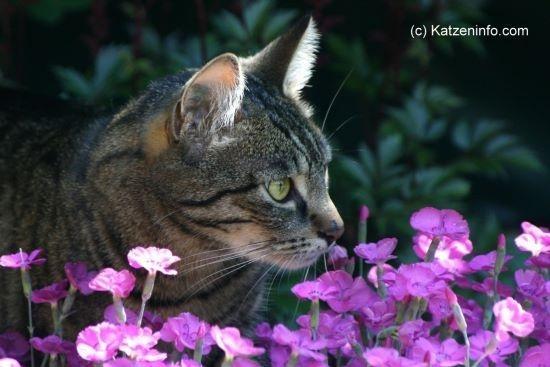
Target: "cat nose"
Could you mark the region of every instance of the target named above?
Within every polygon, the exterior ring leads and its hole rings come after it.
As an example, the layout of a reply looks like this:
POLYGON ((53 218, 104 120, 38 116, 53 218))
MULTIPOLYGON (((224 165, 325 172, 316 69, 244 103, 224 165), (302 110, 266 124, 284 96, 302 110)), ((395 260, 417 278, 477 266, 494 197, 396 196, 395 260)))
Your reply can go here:
POLYGON ((319 236, 327 240, 328 243, 330 244, 334 242, 340 238, 344 232, 344 225, 343 221, 338 212, 336 208, 331 201, 328 206, 324 209, 325 213, 321 215, 315 217, 314 223, 317 229, 319 236))

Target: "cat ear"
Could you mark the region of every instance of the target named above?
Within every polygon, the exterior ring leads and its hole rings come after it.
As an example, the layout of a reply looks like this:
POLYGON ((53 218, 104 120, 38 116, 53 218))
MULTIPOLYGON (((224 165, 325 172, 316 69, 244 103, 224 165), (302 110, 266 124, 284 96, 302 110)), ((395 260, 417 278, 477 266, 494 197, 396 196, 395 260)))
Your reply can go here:
POLYGON ((245 60, 247 70, 264 80, 282 89, 285 95, 289 97, 299 99, 301 91, 310 79, 315 61, 320 36, 316 28, 315 22, 312 17, 308 16, 303 18, 288 31, 273 41, 261 51, 255 55, 245 60))
POLYGON ((212 133, 222 128, 232 126, 237 112, 241 105, 245 84, 244 76, 238 58, 230 52, 219 56, 210 61, 189 80, 184 87, 182 95, 173 112, 171 128, 174 139, 179 140, 189 131, 196 131, 206 133, 212 133))

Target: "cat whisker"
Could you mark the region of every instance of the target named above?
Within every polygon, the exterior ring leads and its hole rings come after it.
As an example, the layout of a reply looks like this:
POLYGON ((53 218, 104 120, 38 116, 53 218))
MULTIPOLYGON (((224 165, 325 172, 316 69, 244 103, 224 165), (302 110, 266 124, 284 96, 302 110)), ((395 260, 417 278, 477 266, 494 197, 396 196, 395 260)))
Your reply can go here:
POLYGON ((246 294, 238 309, 237 310, 237 314, 245 303, 248 298, 257 285, 259 285, 263 278, 270 273, 270 271, 276 266, 275 262, 268 267, 256 281, 250 289, 246 294))
POLYGON ((184 303, 190 299, 200 291, 205 288, 222 278, 231 274, 255 262, 259 261, 270 254, 265 254, 256 259, 249 259, 237 264, 232 265, 223 269, 217 271, 211 274, 197 282, 192 285, 189 289, 192 289, 203 281, 221 272, 224 274, 215 278, 210 281, 194 291, 194 292, 185 298, 184 303), (226 273, 223 273, 224 271, 231 269, 233 269, 226 273))
POLYGON ((334 103, 341 90, 348 79, 354 70, 354 68, 352 68, 347 74, 341 83, 332 99, 326 112, 322 123, 321 131, 323 131, 326 122, 329 114, 334 103))
POLYGON ((261 248, 259 249, 253 249, 246 252, 241 253, 237 254, 233 254, 227 257, 222 257, 217 260, 203 264, 200 265, 195 267, 190 268, 180 273, 182 275, 184 275, 202 268, 227 261, 239 258, 245 255, 265 253, 265 251, 271 250, 268 248, 261 248))
POLYGON ((340 124, 333 132, 332 134, 327 137, 327 140, 329 140, 344 126, 350 121, 355 118, 357 117, 357 115, 353 115, 340 124))

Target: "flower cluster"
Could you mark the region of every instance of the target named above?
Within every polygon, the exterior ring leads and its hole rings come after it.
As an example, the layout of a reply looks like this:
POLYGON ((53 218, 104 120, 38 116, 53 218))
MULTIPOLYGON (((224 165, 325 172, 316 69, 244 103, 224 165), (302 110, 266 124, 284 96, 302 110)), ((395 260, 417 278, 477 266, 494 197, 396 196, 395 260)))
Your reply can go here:
MULTIPOLYGON (((394 252, 398 242, 396 238, 384 238, 374 242, 366 242, 367 207, 360 210, 359 244, 350 253, 342 246, 332 246, 328 259, 332 268, 319 276, 294 285, 291 291, 299 299, 310 304, 310 311, 296 318, 297 329, 290 329, 288 325, 261 323, 256 326, 254 334, 245 336, 236 327, 213 325, 186 311, 165 319, 144 310, 152 294, 155 276, 176 276, 177 270, 170 267, 180 260, 168 250, 154 247, 137 247, 128 254, 129 266, 147 271, 142 291, 142 308, 137 312, 125 306, 124 301, 135 290, 136 278, 129 270, 104 269, 91 273, 83 263, 70 263, 65 267, 67 279, 31 292, 29 301, 50 305, 55 328, 51 336, 26 338, 15 332, 0 334, 0 366, 18 366, 34 358, 30 352, 38 351, 52 362, 69 366, 144 367, 197 367, 214 362, 214 348, 223 351, 222 367, 253 367, 267 364, 274 367, 460 366, 550 366, 550 282, 547 277, 550 266, 550 231, 527 222, 522 223, 523 232, 514 240, 518 249, 531 254, 524 267, 513 272, 514 285, 504 284, 500 279, 511 257, 506 254, 506 238, 499 235, 494 251, 473 256, 468 224, 458 212, 448 209, 424 208, 411 215, 410 223, 415 232, 411 246, 421 261, 399 264, 394 252), (104 311, 104 320, 81 331, 74 342, 62 339, 62 325, 76 295, 82 296, 95 292, 109 292, 114 302, 104 311)), ((0 266, 20 269, 26 273, 44 262, 38 250, 29 255, 22 251, 0 257, 0 266)))

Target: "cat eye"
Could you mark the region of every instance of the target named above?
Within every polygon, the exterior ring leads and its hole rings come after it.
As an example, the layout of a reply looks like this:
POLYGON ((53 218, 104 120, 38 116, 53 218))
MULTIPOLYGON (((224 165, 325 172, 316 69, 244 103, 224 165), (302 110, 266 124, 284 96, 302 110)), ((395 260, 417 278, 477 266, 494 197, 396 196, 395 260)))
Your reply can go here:
POLYGON ((276 201, 281 201, 285 200, 288 196, 290 192, 291 188, 291 178, 285 178, 278 180, 271 180, 265 185, 266 189, 271 197, 276 201))

